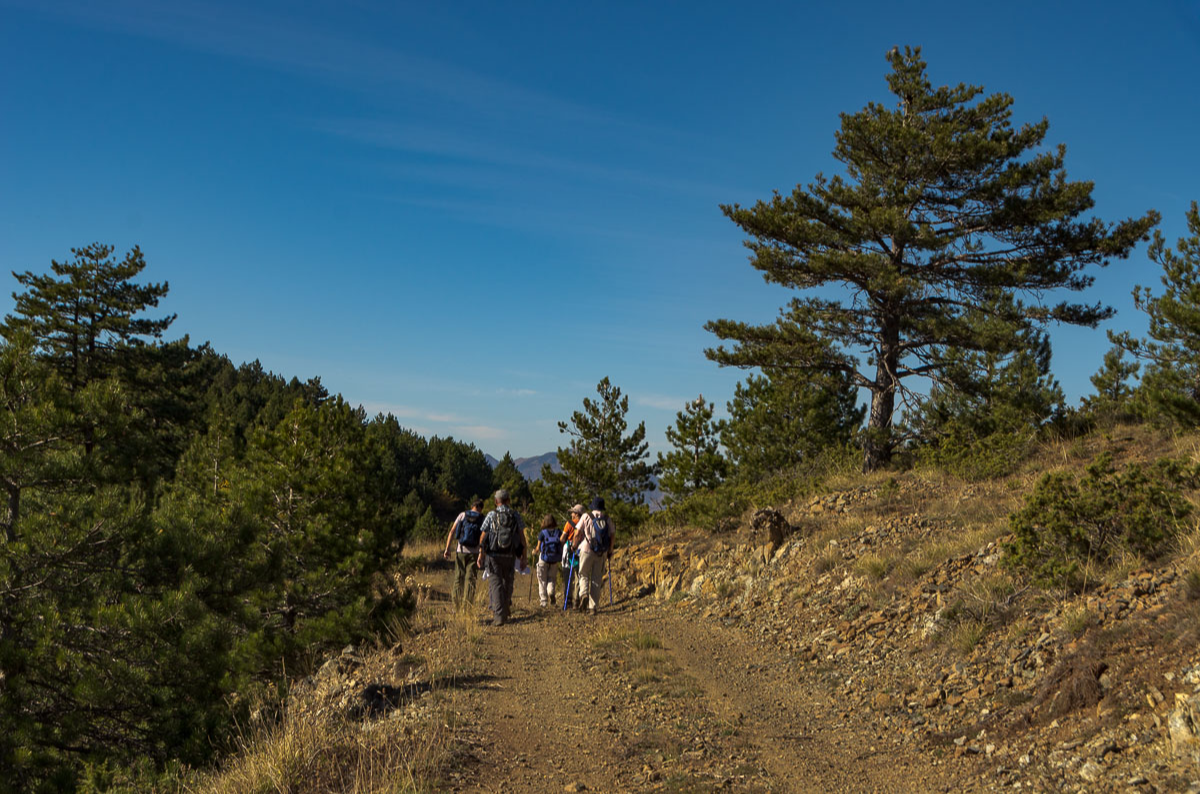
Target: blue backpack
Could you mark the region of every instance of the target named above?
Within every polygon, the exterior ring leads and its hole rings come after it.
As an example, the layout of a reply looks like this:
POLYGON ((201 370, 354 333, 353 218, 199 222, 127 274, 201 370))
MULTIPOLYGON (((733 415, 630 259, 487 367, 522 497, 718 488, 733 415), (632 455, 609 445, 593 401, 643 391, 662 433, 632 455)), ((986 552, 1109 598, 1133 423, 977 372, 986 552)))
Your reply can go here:
POLYGON ((469 510, 464 513, 459 525, 458 538, 460 545, 469 548, 476 548, 480 545, 483 517, 478 511, 469 510))
POLYGON ((594 534, 589 540, 589 546, 592 554, 606 554, 611 546, 611 529, 609 521, 607 517, 597 518, 593 515, 593 522, 594 534))
POLYGON ((560 563, 563 551, 559 533, 553 529, 546 529, 541 532, 540 536, 541 552, 540 556, 542 560, 548 563, 560 563))

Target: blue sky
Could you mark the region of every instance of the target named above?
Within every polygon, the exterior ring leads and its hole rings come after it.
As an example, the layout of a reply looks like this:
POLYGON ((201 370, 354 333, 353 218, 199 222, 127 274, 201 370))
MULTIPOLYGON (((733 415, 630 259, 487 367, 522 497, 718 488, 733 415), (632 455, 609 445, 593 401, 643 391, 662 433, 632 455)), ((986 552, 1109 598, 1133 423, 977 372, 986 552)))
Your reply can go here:
MULTIPOLYGON (((1171 241, 1184 232, 1184 211, 1200 194, 1200 1, 1183 2, 833 3, 623 2, 253 2, 0 0, 0 266, 41 272, 75 246, 98 241, 146 252, 149 279, 171 283, 163 310, 179 314, 172 333, 288 376, 312 377, 373 411, 391 411, 419 432, 467 439, 493 455, 535 456, 564 442, 557 429, 607 375, 631 397, 630 423, 644 420, 655 451, 678 410, 699 392, 722 408, 743 372, 719 369, 704 358, 707 319, 771 321, 790 295, 749 268, 739 231, 718 209, 719 203, 748 203, 838 169, 830 154, 839 115, 887 98, 885 52, 895 45, 921 45, 935 84, 973 83, 1014 96, 1017 123, 1050 118, 1049 144, 1066 143, 1068 176, 1095 181, 1096 214, 1110 222, 1158 208, 1171 241)), ((1086 394, 1108 346, 1101 331, 1056 330, 1054 370, 1073 402, 1086 394)), ((1145 330, 1129 296, 1134 284, 1159 284, 1143 248, 1097 273, 1095 297, 1118 307, 1112 327, 1145 330)))

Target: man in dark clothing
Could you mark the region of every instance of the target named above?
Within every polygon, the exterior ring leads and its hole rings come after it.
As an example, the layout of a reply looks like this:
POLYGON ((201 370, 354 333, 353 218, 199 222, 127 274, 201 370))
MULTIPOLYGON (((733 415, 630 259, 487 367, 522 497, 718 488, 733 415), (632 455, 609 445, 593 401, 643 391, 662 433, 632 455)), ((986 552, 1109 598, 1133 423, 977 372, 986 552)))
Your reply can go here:
POLYGON ((484 518, 481 548, 477 561, 478 567, 485 568, 489 580, 491 608, 494 616, 493 625, 500 626, 509 619, 516 566, 518 562, 523 571, 528 568, 525 559, 525 525, 521 516, 509 506, 509 493, 501 488, 494 496, 497 507, 484 518))

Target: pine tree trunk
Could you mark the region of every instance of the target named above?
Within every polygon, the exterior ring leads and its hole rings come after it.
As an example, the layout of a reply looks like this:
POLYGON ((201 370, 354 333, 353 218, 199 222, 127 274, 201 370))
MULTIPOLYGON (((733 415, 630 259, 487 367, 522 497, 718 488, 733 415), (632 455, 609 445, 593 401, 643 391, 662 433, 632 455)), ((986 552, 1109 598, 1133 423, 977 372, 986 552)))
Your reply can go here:
POLYGON ((897 384, 896 374, 899 354, 899 328, 893 322, 884 326, 880 335, 881 341, 879 353, 876 357, 877 365, 876 375, 872 387, 871 403, 866 436, 863 472, 868 473, 883 467, 890 461, 893 450, 892 432, 897 384))
POLYGON ((21 488, 11 484, 6 484, 5 490, 7 495, 7 506, 4 527, 5 536, 7 543, 15 543, 17 539, 17 525, 19 517, 21 488))

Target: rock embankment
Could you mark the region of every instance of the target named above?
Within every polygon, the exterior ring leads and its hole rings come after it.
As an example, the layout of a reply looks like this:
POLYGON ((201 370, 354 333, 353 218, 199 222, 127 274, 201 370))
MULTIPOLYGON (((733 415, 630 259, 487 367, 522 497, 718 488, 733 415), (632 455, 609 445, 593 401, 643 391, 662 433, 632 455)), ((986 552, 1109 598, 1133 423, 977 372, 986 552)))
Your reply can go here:
POLYGON ((733 531, 719 534, 692 532, 619 550, 614 559, 615 580, 622 589, 723 624, 744 626, 765 645, 785 652, 792 665, 835 684, 842 715, 862 717, 931 752, 981 756, 988 763, 997 784, 1064 790, 1199 791, 1200 608, 1177 565, 1137 569, 1075 597, 1054 597, 1026 586, 1002 566, 1005 539, 999 531, 980 531, 958 517, 965 498, 939 500, 928 483, 919 483, 921 502, 951 507, 935 512, 895 512, 895 507, 919 503, 910 494, 866 488, 818 497, 784 511, 758 510, 733 531))

